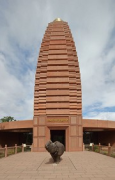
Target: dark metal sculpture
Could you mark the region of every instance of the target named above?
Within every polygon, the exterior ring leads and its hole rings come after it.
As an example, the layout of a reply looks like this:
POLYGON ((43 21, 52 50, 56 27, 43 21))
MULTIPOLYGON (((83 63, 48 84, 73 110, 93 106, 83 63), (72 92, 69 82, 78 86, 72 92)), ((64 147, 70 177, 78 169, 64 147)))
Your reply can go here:
POLYGON ((56 141, 53 143, 52 141, 48 141, 45 146, 46 150, 50 153, 54 161, 55 162, 59 162, 60 161, 60 157, 64 152, 65 149, 63 144, 58 141, 56 141))

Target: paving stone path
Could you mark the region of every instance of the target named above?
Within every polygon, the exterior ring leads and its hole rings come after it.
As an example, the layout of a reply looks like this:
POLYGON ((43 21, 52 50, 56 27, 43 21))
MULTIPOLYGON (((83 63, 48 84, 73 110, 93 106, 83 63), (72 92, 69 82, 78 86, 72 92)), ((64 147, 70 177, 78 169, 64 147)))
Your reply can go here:
POLYGON ((36 153, 27 152, 23 153, 20 153, 16 155, 8 156, 10 157, 0 159, 0 180, 30 180, 52 180, 56 179, 61 180, 115 180, 115 160, 114 158, 103 155, 97 153, 84 151, 85 152, 65 152, 59 164, 53 163, 53 161, 50 157, 50 154, 46 152, 36 153))

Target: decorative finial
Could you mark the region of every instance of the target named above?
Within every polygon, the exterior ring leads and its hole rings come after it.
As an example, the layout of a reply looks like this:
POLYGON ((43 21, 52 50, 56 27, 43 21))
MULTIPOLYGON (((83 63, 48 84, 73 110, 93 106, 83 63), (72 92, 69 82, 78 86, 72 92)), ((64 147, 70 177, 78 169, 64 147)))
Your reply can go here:
POLYGON ((63 21, 61 18, 57 18, 53 21, 63 21))

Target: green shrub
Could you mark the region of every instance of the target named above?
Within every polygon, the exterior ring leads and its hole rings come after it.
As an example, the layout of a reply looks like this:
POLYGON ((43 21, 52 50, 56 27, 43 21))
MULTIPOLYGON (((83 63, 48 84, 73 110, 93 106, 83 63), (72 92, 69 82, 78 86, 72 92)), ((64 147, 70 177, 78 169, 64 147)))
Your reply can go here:
POLYGON ((107 155, 109 153, 105 151, 102 152, 103 155, 107 155))
POLYGON ((94 150, 95 152, 99 152, 99 148, 98 145, 94 145, 94 150))
POLYGON ((22 147, 17 147, 17 153, 22 152, 22 147))
POLYGON ((111 154, 111 157, 115 158, 115 154, 111 154))
POLYGON ((0 152, 0 158, 4 157, 5 156, 4 152, 0 152))

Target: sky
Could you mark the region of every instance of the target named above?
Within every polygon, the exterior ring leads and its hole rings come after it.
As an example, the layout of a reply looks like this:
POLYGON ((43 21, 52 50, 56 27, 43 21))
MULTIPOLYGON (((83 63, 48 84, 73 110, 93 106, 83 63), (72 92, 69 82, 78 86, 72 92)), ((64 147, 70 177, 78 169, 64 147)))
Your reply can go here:
POLYGON ((68 22, 70 28, 75 42, 80 67, 82 87, 82 96, 83 118, 109 120, 115 120, 115 1, 113 0, 71 0, 43 0, 0 0, 0 118, 7 116, 11 116, 18 120, 33 119, 34 86, 36 68, 39 51, 44 33, 49 22, 51 22, 58 17, 67 22, 68 22))

